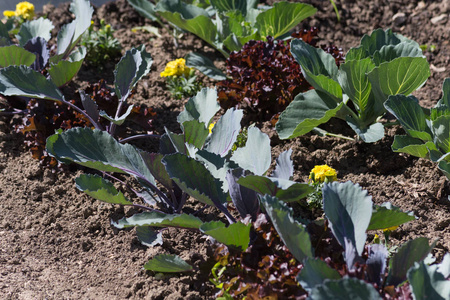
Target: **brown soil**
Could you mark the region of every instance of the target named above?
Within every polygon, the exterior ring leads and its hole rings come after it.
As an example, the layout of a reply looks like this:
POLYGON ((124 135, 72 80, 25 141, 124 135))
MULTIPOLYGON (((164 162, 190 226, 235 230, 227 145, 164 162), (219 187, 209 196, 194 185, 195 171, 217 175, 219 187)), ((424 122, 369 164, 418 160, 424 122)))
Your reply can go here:
MULTIPOLYGON (((52 172, 39 166, 24 146, 23 137, 12 130, 10 118, 0 117, 0 299, 213 299, 215 292, 205 271, 184 275, 155 275, 142 269, 142 265, 157 253, 177 254, 198 268, 205 268, 212 248, 205 236, 178 230, 164 231, 164 245, 151 248, 141 246, 133 230, 116 230, 110 224, 111 218, 116 220, 127 212, 122 208, 96 201, 77 190, 74 184, 75 173, 52 172)), ((389 201, 404 210, 413 211, 418 220, 403 225, 393 233, 392 239, 395 245, 421 235, 438 241, 434 253, 438 258, 450 250, 450 183, 430 161, 392 152, 390 148, 394 134, 402 132, 400 128, 391 128, 383 140, 374 144, 346 141, 335 138, 308 135, 289 141, 279 141, 269 129, 265 130, 272 136, 273 158, 288 148, 293 148, 296 180, 305 181, 314 165, 326 163, 338 170, 340 181, 350 180, 368 190, 377 204, 389 201)), ((333 44, 347 50, 358 43, 362 35, 378 28, 390 28, 422 44, 437 46, 435 52, 425 52, 432 69, 432 75, 424 87, 415 94, 424 106, 432 106, 441 96, 441 86, 444 78, 449 77, 450 44, 450 1, 432 1, 342 0, 337 3, 342 20, 339 24, 329 1, 305 0, 319 9, 317 14, 303 23, 303 27, 318 26, 324 44, 333 44), (396 13, 405 13, 405 20, 393 19, 396 13), (434 17, 444 15, 444 19, 436 23, 434 17)), ((179 47, 175 48, 172 39, 161 29, 162 38, 149 33, 130 31, 133 27, 151 23, 141 17, 123 0, 98 7, 95 18, 103 18, 116 29, 116 36, 121 42, 125 50, 145 43, 154 60, 151 74, 140 82, 132 101, 153 107, 158 114, 154 132, 161 133, 163 124, 176 131, 176 116, 186 101, 172 101, 159 75, 168 61, 183 56, 194 49, 200 49, 212 58, 216 55, 219 64, 220 56, 198 39, 186 33, 181 39, 179 47)), ((84 67, 70 87, 75 89, 104 78, 112 84, 114 63, 110 63, 101 74, 84 67)), ((70 20, 67 4, 57 8, 47 7, 48 16, 54 23, 63 24, 70 20)), ((340 122, 331 122, 330 129, 338 133, 352 134, 340 122)), ((212 210, 209 217, 215 217, 212 210)))

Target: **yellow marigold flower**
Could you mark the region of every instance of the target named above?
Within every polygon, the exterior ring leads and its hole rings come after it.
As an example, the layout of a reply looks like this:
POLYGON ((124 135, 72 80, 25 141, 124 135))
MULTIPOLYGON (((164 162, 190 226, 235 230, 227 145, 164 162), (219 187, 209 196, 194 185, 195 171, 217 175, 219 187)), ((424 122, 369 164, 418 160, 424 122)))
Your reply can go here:
POLYGON ((191 70, 191 68, 186 67, 184 58, 180 58, 173 61, 170 61, 166 66, 164 71, 160 73, 160 76, 163 77, 174 76, 178 76, 185 75, 185 77, 188 77, 191 70))
POLYGON ((14 17, 15 15, 15 11, 14 11, 7 10, 3 12, 3 15, 8 18, 14 17))
POLYGON ((390 227, 383 229, 383 232, 391 232, 397 229, 399 226, 393 226, 391 227, 390 227))
POLYGON ((217 122, 213 122, 208 126, 209 134, 213 133, 212 132, 212 130, 216 123, 217 122))
POLYGON ((336 181, 337 179, 337 174, 336 170, 332 168, 327 165, 317 165, 311 170, 309 178, 314 182, 318 182, 321 183, 326 181, 329 182, 336 181))
POLYGON ((30 3, 25 1, 26 2, 21 2, 16 5, 16 8, 15 15, 23 18, 24 19, 30 19, 34 17, 34 5, 30 3))

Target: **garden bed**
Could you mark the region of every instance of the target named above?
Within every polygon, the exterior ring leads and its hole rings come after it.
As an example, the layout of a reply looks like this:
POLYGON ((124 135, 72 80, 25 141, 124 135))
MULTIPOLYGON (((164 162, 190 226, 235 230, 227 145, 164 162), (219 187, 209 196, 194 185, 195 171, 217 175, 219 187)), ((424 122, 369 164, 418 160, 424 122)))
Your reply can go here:
MULTIPOLYGON (((149 248, 141 245, 133 230, 117 230, 109 223, 129 213, 128 209, 96 201, 75 188, 73 172, 56 172, 40 167, 39 162, 33 159, 24 143, 23 136, 13 130, 14 118, 1 116, 0 121, 0 212, 0 299, 125 299, 213 299, 215 291, 209 280, 214 247, 204 235, 183 230, 164 230, 164 245, 149 248), (145 271, 141 268, 148 259, 159 253, 177 254, 196 267, 197 271, 184 275, 163 275, 145 271)), ((309 134, 292 140, 280 141, 268 122, 260 125, 271 138, 273 160, 284 150, 292 149, 296 181, 307 182, 310 170, 316 165, 326 164, 338 170, 338 181, 352 181, 368 191, 377 205, 388 201, 406 211, 413 211, 418 220, 404 224, 392 233, 391 242, 396 245, 420 236, 437 241, 433 254, 440 259, 450 250, 450 183, 431 161, 390 151, 394 135, 404 131, 399 127, 388 128, 386 136, 381 141, 371 144, 309 134)), ((441 87, 444 78, 450 77, 450 19, 450 2, 388 1, 336 1, 342 18, 339 24, 329 1, 302 1, 318 8, 316 15, 302 22, 303 28, 318 27, 320 43, 341 46, 345 51, 358 44, 362 36, 377 28, 390 28, 422 45, 435 46, 435 50, 424 52, 431 66, 431 76, 423 87, 414 94, 426 108, 433 106, 442 95, 441 87)), ((116 29, 115 35, 125 50, 144 44, 154 60, 150 75, 141 80, 131 101, 152 107, 158 115, 153 124, 155 133, 162 134, 165 126, 174 131, 179 130, 176 117, 188 100, 173 100, 165 88, 164 81, 159 75, 167 62, 199 49, 211 59, 221 57, 200 40, 189 34, 182 35, 177 49, 168 33, 160 28, 161 37, 142 31, 133 32, 131 28, 148 24, 156 26, 140 16, 123 0, 97 7, 94 18, 103 19, 116 29)), ((84 66, 66 90, 82 88, 103 78, 111 85, 113 81, 114 62, 106 65, 102 73, 84 66)), ((56 8, 48 6, 43 10, 57 27, 71 20, 67 4, 56 8)), ((353 134, 345 125, 337 121, 328 125, 330 131, 347 135, 353 134)), ((217 210, 210 209, 203 213, 207 221, 216 219, 217 210)), ((213 87, 214 82, 204 79, 205 85, 213 87)), ((150 142, 139 147, 158 147, 150 142)))

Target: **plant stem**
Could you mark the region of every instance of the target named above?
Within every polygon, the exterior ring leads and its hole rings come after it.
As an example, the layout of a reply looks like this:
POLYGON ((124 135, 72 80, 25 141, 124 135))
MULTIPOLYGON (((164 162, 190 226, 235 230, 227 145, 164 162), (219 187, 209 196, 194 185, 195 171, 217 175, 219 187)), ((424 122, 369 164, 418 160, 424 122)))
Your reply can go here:
POLYGON ((128 142, 132 140, 143 138, 161 138, 161 135, 149 134, 139 134, 141 135, 137 135, 125 138, 120 140, 119 143, 124 143, 128 142))
POLYGON ((337 7, 334 1, 332 0, 330 0, 331 3, 334 9, 337 19, 338 22, 340 22, 340 15, 338 11, 337 7))
POLYGON ((347 140, 354 141, 355 141, 355 139, 341 135, 337 134, 330 133, 325 130, 324 130, 320 128, 316 127, 312 129, 312 131, 319 135, 323 135, 335 137, 347 140))

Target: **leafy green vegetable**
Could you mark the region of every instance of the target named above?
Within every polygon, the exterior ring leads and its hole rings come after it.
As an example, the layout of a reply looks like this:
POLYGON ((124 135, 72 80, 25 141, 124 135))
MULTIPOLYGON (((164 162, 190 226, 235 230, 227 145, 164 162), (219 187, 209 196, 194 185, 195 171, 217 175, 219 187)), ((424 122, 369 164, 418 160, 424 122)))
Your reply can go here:
POLYGON ((159 254, 150 260, 144 265, 144 269, 156 272, 174 273, 187 272, 192 271, 194 268, 178 256, 176 255, 163 254, 159 254))
POLYGON ((374 142, 380 140, 384 135, 384 127, 376 122, 386 111, 382 104, 392 95, 402 94, 408 95, 422 86, 430 75, 428 63, 423 55, 418 44, 390 30, 385 31, 378 29, 371 34, 362 38, 360 47, 349 49, 344 62, 338 68, 333 57, 322 50, 315 48, 300 40, 292 40, 291 45, 291 52, 302 67, 304 78, 316 89, 296 96, 293 101, 281 115, 276 127, 279 135, 282 139, 292 138, 307 133, 315 127, 326 122, 333 116, 345 120, 361 139, 366 142, 374 142))
POLYGON ((414 96, 395 95, 389 97, 385 104, 386 109, 396 117, 408 135, 395 136, 392 148, 394 152, 402 152, 419 157, 427 158, 438 163, 438 167, 449 180, 450 178, 449 168, 450 158, 450 104, 448 91, 450 88, 450 78, 445 78, 443 85, 443 96, 434 107, 429 110, 425 110, 418 104, 418 100, 414 96))

